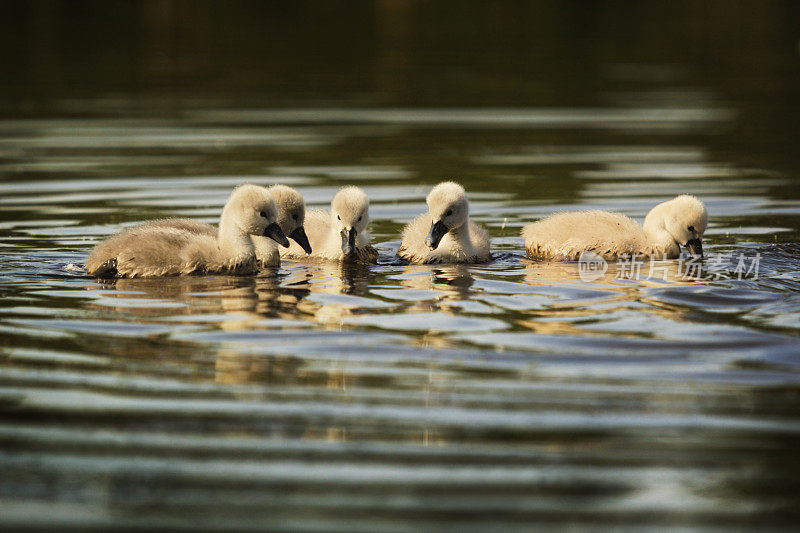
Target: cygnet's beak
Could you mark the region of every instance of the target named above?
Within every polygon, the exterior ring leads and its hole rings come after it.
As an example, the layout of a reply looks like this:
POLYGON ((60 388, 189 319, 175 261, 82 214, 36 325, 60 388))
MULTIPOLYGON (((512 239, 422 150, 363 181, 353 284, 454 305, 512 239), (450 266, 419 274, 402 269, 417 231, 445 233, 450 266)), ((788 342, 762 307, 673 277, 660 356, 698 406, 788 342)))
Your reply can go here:
POLYGON ((304 251, 308 254, 312 254, 312 249, 309 242, 303 226, 300 226, 290 233, 289 237, 300 245, 304 251))
POLYGON ((695 238, 688 241, 685 245, 688 250, 692 256, 697 257, 702 257, 703 255, 702 242, 700 238, 695 238))
POLYGON ((435 250, 438 246, 441 240, 444 236, 450 229, 440 220, 432 224, 430 231, 428 235, 425 240, 425 244, 432 250, 435 250))
POLYGON ((355 238, 357 234, 355 228, 351 227, 343 229, 341 233, 342 239, 342 250, 345 255, 348 256, 352 255, 355 251, 355 238))
POLYGON ((275 221, 266 227, 264 231, 264 236, 268 237, 272 239, 284 247, 289 247, 290 243, 278 224, 275 221))

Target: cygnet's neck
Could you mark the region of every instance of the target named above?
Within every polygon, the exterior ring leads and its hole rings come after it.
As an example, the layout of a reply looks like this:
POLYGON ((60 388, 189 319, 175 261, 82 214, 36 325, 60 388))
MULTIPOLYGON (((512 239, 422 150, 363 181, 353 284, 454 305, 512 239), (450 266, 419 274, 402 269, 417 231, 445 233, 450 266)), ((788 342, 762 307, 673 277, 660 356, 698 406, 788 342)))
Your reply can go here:
POLYGON ((252 240, 249 234, 240 229, 231 218, 230 214, 223 212, 220 221, 218 236, 218 246, 221 252, 228 256, 253 256, 255 252, 252 240))
POLYGON ((664 216, 657 207, 649 212, 644 221, 643 228, 645 235, 652 250, 652 256, 658 258, 674 258, 680 256, 680 247, 673 237, 667 230, 664 221, 664 216))
POLYGON ((280 261, 280 250, 277 243, 269 237, 263 236, 251 236, 251 242, 253 243, 255 255, 258 261, 267 266, 279 265, 280 261))
POLYGON ((454 244, 465 250, 471 246, 471 242, 469 226, 469 219, 466 219, 462 225, 451 229, 447 232, 446 237, 449 237, 454 244))
POLYGON ((334 259, 343 255, 342 248, 342 235, 337 229, 337 215, 331 207, 330 216, 330 221, 328 225, 328 233, 320 247, 312 243, 313 252, 321 253, 323 256, 334 259))
POLYGON ((337 226, 337 216, 336 212, 332 209, 331 208, 330 214, 329 233, 332 235, 338 235, 338 232, 336 228, 337 226))

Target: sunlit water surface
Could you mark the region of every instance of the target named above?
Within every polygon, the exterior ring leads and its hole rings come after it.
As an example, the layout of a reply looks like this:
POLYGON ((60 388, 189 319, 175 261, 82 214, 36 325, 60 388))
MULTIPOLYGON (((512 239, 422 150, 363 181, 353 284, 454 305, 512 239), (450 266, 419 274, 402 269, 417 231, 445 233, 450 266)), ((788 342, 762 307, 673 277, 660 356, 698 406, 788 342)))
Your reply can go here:
POLYGON ((663 114, 646 110, 312 110, 204 110, 177 120, 9 120, 0 122, 3 182, 0 263, 1 499, 8 503, 3 521, 90 525, 194 524, 209 527, 329 527, 344 517, 352 529, 443 527, 454 529, 555 521, 641 525, 720 524, 795 514, 797 506, 800 368, 800 274, 797 264, 799 204, 769 194, 790 181, 778 170, 743 168, 714 154, 696 135, 732 119, 730 109, 663 114), (292 261, 254 276, 100 281, 87 278, 82 265, 92 244, 128 225, 153 217, 184 216, 213 223, 232 187, 241 182, 294 184, 312 206, 325 206, 339 185, 358 184, 370 195, 373 238, 382 255, 377 267, 292 261), (702 276, 682 276, 680 260, 644 266, 637 280, 616 264, 596 281, 583 282, 576 263, 529 262, 522 253, 520 226, 557 209, 600 208, 618 210, 641 220, 651 205, 684 190, 703 197, 711 214, 702 276), (421 211, 430 185, 446 177, 462 178, 470 192, 473 218, 491 231, 495 260, 481 266, 406 266, 394 258, 401 226, 421 211), (738 280, 739 255, 760 268, 738 280), (421 143, 405 164, 394 146, 421 143), (643 143, 627 129, 656 133, 660 142, 643 143), (248 170, 215 173, 229 164, 248 170), (543 130, 557 140, 538 141, 543 130), (614 142, 586 142, 597 135, 614 142))

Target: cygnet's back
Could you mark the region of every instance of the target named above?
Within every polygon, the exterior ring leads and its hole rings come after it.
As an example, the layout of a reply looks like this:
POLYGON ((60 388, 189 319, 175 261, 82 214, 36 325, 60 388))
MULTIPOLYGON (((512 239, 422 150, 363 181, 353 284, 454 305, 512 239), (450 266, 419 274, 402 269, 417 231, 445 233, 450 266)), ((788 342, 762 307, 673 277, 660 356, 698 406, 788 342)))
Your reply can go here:
MULTIPOLYGON (((208 226, 213 232, 208 231, 198 223, 194 225, 180 223, 169 226, 169 220, 158 220, 138 226, 103 241, 93 249, 86 263, 87 273, 97 277, 149 277, 183 275, 198 273, 203 270, 208 258, 217 256, 216 228, 208 226)), ((242 264, 237 268, 235 273, 249 266, 242 264)))
POLYGON ((640 253, 647 247, 647 240, 641 227, 634 221, 625 215, 597 210, 569 212, 559 213, 525 226, 522 231, 526 252, 529 257, 538 259, 577 260, 583 251, 592 251, 607 259, 614 259, 618 256, 640 253))

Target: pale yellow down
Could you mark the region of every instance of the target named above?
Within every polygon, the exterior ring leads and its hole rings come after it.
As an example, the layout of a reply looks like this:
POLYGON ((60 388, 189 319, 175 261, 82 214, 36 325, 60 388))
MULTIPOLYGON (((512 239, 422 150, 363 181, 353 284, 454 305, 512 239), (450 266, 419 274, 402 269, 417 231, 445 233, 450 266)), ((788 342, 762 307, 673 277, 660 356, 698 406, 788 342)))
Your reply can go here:
MULTIPOLYGON (((272 185, 267 189, 275 201, 278 209, 278 223, 287 237, 298 228, 303 226, 305 218, 305 204, 302 196, 296 189, 282 185, 272 185)), ((261 267, 273 267, 280 266, 280 245, 269 237, 255 235, 251 236, 255 250, 257 265, 261 267)), ((217 237, 217 227, 189 219, 165 219, 151 222, 150 226, 180 229, 192 233, 217 237)))
POLYGON ((490 240, 487 232, 469 219, 469 205, 465 191, 459 184, 452 182, 443 182, 434 187, 426 199, 430 211, 417 217, 404 228, 398 253, 399 257, 412 263, 483 263, 491 260, 490 240), (425 241, 433 224, 441 220, 449 228, 435 249, 431 250, 425 241))
MULTIPOLYGON (((306 214, 304 198, 296 189, 282 185, 273 185, 268 189, 275 200, 278 210, 278 223, 286 236, 290 235, 298 228, 304 226, 306 214)), ((286 250, 271 238, 263 236, 254 236, 252 237, 259 266, 268 267, 280 266, 280 252, 286 250)), ((289 241, 296 246, 295 242, 289 241)))
POLYGON ((331 211, 317 209, 311 210, 306 214, 304 226, 312 250, 312 254, 307 254, 297 243, 292 242, 288 249, 281 250, 281 257, 290 258, 298 258, 313 257, 332 261, 355 260, 372 263, 378 262, 378 251, 370 245, 370 236, 367 228, 369 221, 369 200, 365 193, 357 187, 349 186, 338 191, 331 201, 331 211), (352 254, 345 255, 343 233, 349 230, 355 230, 355 248, 352 254))
POLYGON ((657 258, 677 258, 680 254, 680 246, 685 246, 690 240, 702 238, 707 226, 707 211, 702 202, 693 196, 683 195, 659 204, 647 214, 643 227, 625 215, 597 210, 559 213, 527 225, 521 231, 527 255, 532 259, 577 260, 583 251, 592 251, 606 259, 632 255, 657 258))
POLYGON ((266 189, 255 185, 244 184, 234 190, 223 209, 220 219, 219 231, 213 234, 207 229, 212 227, 192 220, 182 219, 168 221, 158 220, 129 229, 102 242, 93 249, 86 263, 88 274, 101 277, 146 277, 217 273, 234 274, 248 274, 256 271, 256 257, 251 235, 263 235, 266 228, 277 220, 277 208, 274 200, 266 189))

